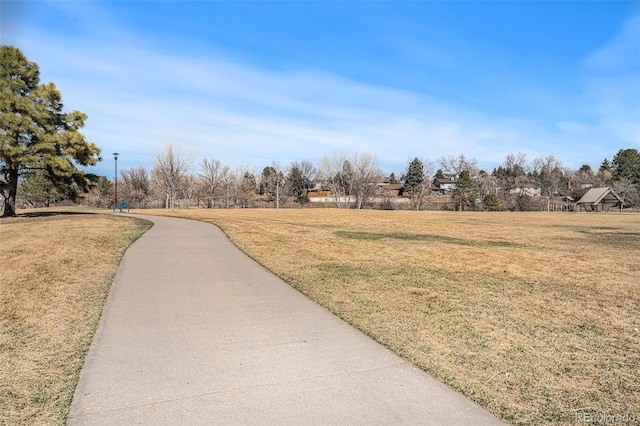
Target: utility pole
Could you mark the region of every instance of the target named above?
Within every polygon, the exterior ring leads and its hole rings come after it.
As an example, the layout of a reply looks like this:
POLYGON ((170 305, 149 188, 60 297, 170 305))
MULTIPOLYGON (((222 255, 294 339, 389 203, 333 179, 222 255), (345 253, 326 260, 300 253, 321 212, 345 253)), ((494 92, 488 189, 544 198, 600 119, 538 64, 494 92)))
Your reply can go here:
POLYGON ((118 180, 117 179, 117 175, 118 171, 117 166, 118 157, 120 154, 116 152, 115 151, 112 155, 114 156, 115 162, 115 172, 114 179, 115 185, 114 194, 114 198, 113 213, 116 210, 118 202, 117 188, 117 184, 118 180))

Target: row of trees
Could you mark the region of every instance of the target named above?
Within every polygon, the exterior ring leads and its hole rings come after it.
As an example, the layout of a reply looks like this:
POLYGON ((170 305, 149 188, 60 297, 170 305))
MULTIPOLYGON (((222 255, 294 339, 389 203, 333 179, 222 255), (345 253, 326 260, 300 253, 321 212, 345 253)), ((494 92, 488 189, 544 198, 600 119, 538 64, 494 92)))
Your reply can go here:
MULTIPOLYGON (((434 206, 434 199, 447 202, 435 203, 439 207, 460 210, 550 210, 564 195, 579 199, 591 186, 612 186, 628 206, 639 205, 640 169, 640 154, 634 149, 620 150, 611 161, 605 159, 597 172, 586 165, 577 170, 564 167, 561 162, 551 155, 527 161, 525 154, 507 155, 504 162, 490 173, 480 169, 475 159, 469 159, 463 155, 442 157, 435 162, 414 158, 398 177, 393 172, 389 178, 383 177, 375 156, 369 153, 349 155, 342 153, 323 158, 318 164, 308 161, 295 161, 287 165, 274 162, 260 171, 248 163, 226 165, 218 159, 205 159, 194 165, 193 156, 172 143, 167 143, 162 151, 154 154, 154 167, 150 170, 140 167, 122 170, 119 177, 119 198, 127 200, 135 207, 162 207, 173 209, 180 203, 211 208, 245 208, 268 205, 278 208, 295 202, 302 206, 309 202, 309 191, 322 191, 336 208, 364 208, 368 207, 395 208, 404 206, 418 210, 434 206), (434 179, 456 180, 457 186, 445 197, 435 197, 434 179)), ((102 205, 107 205, 114 195, 107 185, 99 185, 102 196, 87 198, 92 202, 101 199, 102 205)))
POLYGON ((456 187, 451 193, 452 201, 456 209, 521 210, 540 209, 540 204, 534 195, 539 193, 546 204, 546 210, 551 210, 554 203, 565 195, 578 201, 591 187, 610 186, 622 197, 626 206, 640 206, 640 153, 635 149, 622 149, 615 154, 612 161, 605 158, 598 170, 594 170, 587 164, 575 170, 564 166, 561 161, 551 155, 528 161, 524 153, 510 154, 505 157, 504 162, 490 173, 480 169, 475 159, 468 159, 463 155, 441 157, 436 163, 416 158, 410 162, 404 177, 404 189, 411 199, 412 207, 419 209, 426 198, 433 193, 430 177, 438 179, 452 178, 457 181, 456 187))
MULTIPOLYGON (((153 158, 154 167, 150 170, 140 167, 122 170, 119 177, 119 198, 127 200, 135 207, 162 207, 174 209, 181 200, 192 205, 220 208, 254 207, 259 199, 277 208, 293 201, 302 207, 309 202, 309 191, 322 181, 322 189, 333 194, 335 206, 339 208, 362 208, 371 205, 371 201, 376 194, 376 184, 382 175, 375 156, 366 153, 349 156, 343 153, 324 158, 319 166, 309 161, 296 161, 284 166, 275 161, 260 172, 248 162, 228 165, 217 159, 203 159, 195 168, 192 154, 183 151, 179 145, 166 143, 163 151, 155 154, 153 158)), ((113 201, 115 193, 102 187, 87 198, 93 203, 105 203, 105 197, 113 201)))

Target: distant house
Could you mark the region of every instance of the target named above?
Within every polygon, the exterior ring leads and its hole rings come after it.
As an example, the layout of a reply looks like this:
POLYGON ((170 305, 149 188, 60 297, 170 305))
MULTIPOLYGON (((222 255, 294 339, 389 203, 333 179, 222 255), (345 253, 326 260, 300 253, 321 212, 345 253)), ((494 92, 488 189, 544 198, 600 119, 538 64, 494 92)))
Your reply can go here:
POLYGON ((540 185, 533 183, 528 184, 520 184, 518 187, 510 188, 509 192, 510 194, 525 195, 532 197, 541 196, 542 193, 540 185))
POLYGON ((393 184, 387 183, 379 183, 378 185, 377 183, 378 192, 382 194, 386 194, 394 196, 402 195, 404 186, 402 183, 397 183, 393 184))
POLYGON ((586 182, 580 182, 580 189, 589 189, 593 187, 593 183, 584 181, 586 182))
POLYGON ((378 195, 393 196, 397 196, 402 195, 402 190, 404 185, 394 177, 393 184, 391 177, 381 176, 376 180, 375 184, 377 191, 378 195))
POLYGON ((607 204, 614 206, 619 204, 621 211, 623 207, 623 200, 609 187, 590 188, 585 195, 578 200, 576 204, 579 206, 580 210, 584 209, 587 211, 592 211, 597 212, 600 206, 600 211, 604 211, 607 204))
POLYGON ((507 194, 511 194, 521 196, 537 197, 542 195, 541 187, 538 183, 532 182, 521 182, 517 183, 499 183, 497 189, 507 194))
POLYGON ((446 195, 450 194, 454 190, 456 189, 459 183, 458 178, 454 176, 444 178, 435 178, 431 185, 432 191, 433 191, 439 194, 446 195))

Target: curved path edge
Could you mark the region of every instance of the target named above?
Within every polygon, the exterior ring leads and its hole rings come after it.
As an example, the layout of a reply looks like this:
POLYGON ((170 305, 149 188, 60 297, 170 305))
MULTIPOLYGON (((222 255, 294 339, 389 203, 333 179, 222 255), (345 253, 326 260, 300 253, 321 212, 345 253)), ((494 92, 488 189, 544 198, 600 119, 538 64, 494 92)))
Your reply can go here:
POLYGON ((237 249, 215 225, 189 220, 155 216, 131 215, 153 222, 153 226, 126 251, 110 292, 100 324, 87 355, 74 398, 68 423, 74 425, 151 424, 367 424, 495 425, 503 423, 478 405, 433 379, 305 297, 237 249))

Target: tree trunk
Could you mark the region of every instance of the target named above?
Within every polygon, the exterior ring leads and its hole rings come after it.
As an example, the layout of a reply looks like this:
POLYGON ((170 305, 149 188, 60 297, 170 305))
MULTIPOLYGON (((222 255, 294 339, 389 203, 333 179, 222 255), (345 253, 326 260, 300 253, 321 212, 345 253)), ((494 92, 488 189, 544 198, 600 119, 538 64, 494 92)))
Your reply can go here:
POLYGON ((16 202, 18 183, 18 169, 17 165, 9 165, 8 183, 8 195, 5 199, 3 217, 11 217, 16 215, 16 202))

